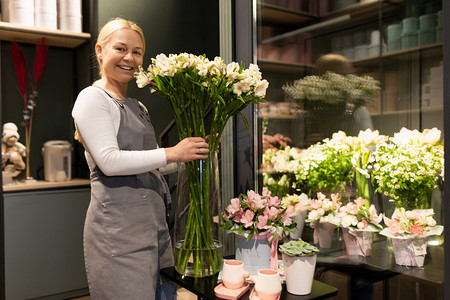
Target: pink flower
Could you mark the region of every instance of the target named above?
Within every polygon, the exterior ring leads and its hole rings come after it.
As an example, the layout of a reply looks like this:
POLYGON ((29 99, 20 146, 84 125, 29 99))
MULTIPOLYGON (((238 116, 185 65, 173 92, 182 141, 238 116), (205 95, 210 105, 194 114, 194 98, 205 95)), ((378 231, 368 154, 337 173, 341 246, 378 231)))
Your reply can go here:
POLYGON ((360 197, 355 200, 354 201, 357 206, 364 206, 366 201, 364 198, 360 197))
POLYGON ((278 209, 274 207, 269 207, 271 208, 266 207, 264 214, 266 215, 267 214, 270 220, 276 220, 277 217, 280 211, 279 209, 278 211, 278 209))
POLYGON ((269 197, 268 201, 268 205, 271 206, 280 206, 281 200, 276 196, 274 197, 269 197))
POLYGON ((368 222, 365 220, 360 221, 357 225, 358 230, 359 229, 363 229, 368 227, 368 222))
POLYGON ((323 208, 319 208, 318 210, 317 208, 317 213, 319 216, 323 216, 325 213, 325 212, 323 208))
POLYGON ((320 200, 326 199, 326 197, 323 193, 319 192, 317 194, 317 199, 320 200))
POLYGON ((239 211, 240 211, 241 208, 240 203, 238 198, 231 199, 231 204, 225 209, 232 215, 233 215, 239 211))
POLYGON ((269 219, 268 215, 259 215, 258 217, 258 221, 257 228, 262 229, 268 229, 269 227, 268 225, 267 227, 268 217, 269 219))
POLYGON ((418 234, 416 235, 423 234, 423 228, 419 225, 417 224, 415 224, 411 226, 410 231, 413 234, 418 234))
POLYGON ((371 204, 370 208, 369 206, 370 220, 377 220, 378 218, 376 209, 374 205, 375 204, 371 204))
POLYGON ((436 222, 433 218, 428 218, 426 219, 427 223, 427 226, 433 227, 436 226, 437 223, 436 222))
POLYGON ((292 224, 292 219, 290 218, 288 213, 284 213, 286 214, 283 214, 281 220, 284 226, 288 226, 292 224))
POLYGON ((389 228, 392 233, 397 234, 399 233, 399 221, 395 220, 390 219, 392 220, 391 221, 389 225, 387 224, 386 224, 389 228))
POLYGON ((249 210, 248 209, 242 217, 240 221, 240 222, 244 224, 244 227, 248 228, 249 227, 253 225, 253 219, 255 215, 255 213, 253 211, 249 210))

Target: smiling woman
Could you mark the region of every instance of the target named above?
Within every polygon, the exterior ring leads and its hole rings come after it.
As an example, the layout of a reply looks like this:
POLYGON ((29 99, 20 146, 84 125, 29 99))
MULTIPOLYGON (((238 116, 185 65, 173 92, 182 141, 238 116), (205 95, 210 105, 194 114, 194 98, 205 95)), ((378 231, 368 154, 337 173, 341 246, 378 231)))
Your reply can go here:
POLYGON ((91 299, 137 299, 174 298, 176 290, 170 283, 162 284, 159 275, 159 269, 173 266, 173 253, 166 219, 167 207, 170 202, 170 191, 159 169, 172 162, 187 162, 208 157, 208 145, 203 138, 198 137, 186 138, 173 147, 159 148, 147 109, 136 99, 128 98, 127 93, 128 82, 134 78, 134 74, 142 63, 145 49, 144 37, 140 28, 133 22, 118 18, 110 21, 101 29, 95 49, 100 68, 101 78, 88 87, 81 91, 75 103, 72 113, 79 138, 86 150, 85 154, 91 174, 91 200, 86 217, 84 232, 84 245, 85 261, 91 299))

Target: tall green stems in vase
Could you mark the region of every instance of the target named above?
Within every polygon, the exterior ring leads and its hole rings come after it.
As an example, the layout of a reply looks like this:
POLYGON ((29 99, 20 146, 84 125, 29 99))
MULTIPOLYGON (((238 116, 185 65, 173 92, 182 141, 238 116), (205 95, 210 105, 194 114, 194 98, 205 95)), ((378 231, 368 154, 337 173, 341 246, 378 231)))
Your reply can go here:
MULTIPOLYGON (((233 115, 238 114, 249 104, 262 102, 268 85, 267 81, 262 79, 258 66, 251 64, 248 69, 234 62, 226 64, 218 56, 212 62, 204 56, 198 56, 186 53, 182 53, 178 55, 172 54, 168 56, 161 54, 154 58, 146 71, 140 68, 140 72, 136 73, 138 87, 150 86, 150 91, 156 93, 169 101, 173 111, 173 116, 177 127, 180 140, 189 137, 202 137, 208 141, 209 153, 208 159, 201 161, 193 161, 185 164, 188 176, 189 206, 186 228, 186 232, 182 241, 176 241, 175 250, 175 269, 184 276, 202 277, 212 275, 219 272, 222 264, 222 260, 218 242, 214 240, 210 212, 210 184, 212 164, 220 142, 220 137, 227 122, 233 115)), ((248 125, 244 117, 244 122, 248 125)))

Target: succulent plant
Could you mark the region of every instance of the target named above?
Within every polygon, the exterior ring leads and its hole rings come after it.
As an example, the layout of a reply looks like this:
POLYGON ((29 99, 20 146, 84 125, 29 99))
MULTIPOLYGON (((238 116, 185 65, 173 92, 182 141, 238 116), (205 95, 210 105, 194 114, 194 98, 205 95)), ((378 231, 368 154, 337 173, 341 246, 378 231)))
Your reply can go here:
POLYGON ((313 255, 319 252, 318 248, 300 239, 298 240, 292 240, 288 242, 282 244, 279 248, 281 252, 289 256, 306 256, 313 255))

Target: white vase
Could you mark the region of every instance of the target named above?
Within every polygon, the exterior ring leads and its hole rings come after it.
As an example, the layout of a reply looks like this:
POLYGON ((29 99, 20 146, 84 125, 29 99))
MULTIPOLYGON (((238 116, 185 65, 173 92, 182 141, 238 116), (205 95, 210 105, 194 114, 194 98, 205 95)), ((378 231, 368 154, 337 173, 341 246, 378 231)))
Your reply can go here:
POLYGON ((412 266, 423 267, 424 261, 426 254, 427 242, 427 238, 414 238, 408 239, 392 238, 392 242, 394 255, 396 264, 406 266, 412 266))
POLYGON ((347 255, 369 256, 370 256, 372 247, 373 239, 374 232, 368 231, 354 230, 350 230, 347 228, 343 228, 342 231, 347 255))
POLYGON ((235 235, 235 247, 236 245, 235 259, 244 262, 244 268, 249 271, 251 275, 256 275, 260 269, 266 269, 270 268, 271 250, 271 245, 266 237, 254 237, 248 241, 247 241, 245 237, 239 235, 235 235))
POLYGON ((296 295, 306 295, 311 293, 314 275, 317 256, 316 254, 309 256, 289 256, 283 253, 283 261, 285 272, 286 288, 289 293, 296 295))
POLYGON ((289 233, 289 237, 294 240, 297 240, 301 238, 302 236, 304 226, 305 222, 306 214, 307 216, 307 212, 305 209, 305 211, 296 216, 291 217, 291 218, 297 225, 296 227, 292 229, 293 230, 289 233))

